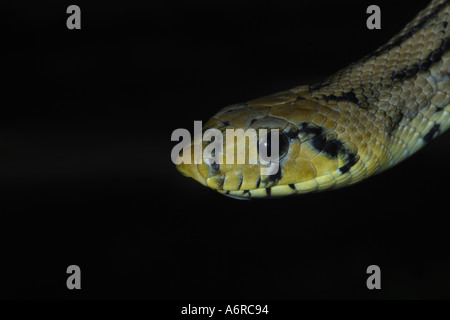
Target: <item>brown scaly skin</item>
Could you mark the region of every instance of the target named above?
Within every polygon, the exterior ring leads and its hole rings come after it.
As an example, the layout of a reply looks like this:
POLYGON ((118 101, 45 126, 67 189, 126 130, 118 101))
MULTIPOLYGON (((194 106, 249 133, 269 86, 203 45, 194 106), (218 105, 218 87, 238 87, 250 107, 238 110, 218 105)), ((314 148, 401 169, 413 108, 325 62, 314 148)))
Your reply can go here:
POLYGON ((260 165, 235 165, 225 164, 213 167, 206 164, 181 164, 176 167, 184 174, 217 191, 236 198, 271 197, 283 196, 341 187, 356 183, 393 166, 410 156, 450 127, 450 27, 448 21, 450 10, 450 1, 434 0, 423 11, 398 34, 378 50, 338 72, 320 84, 303 86, 251 101, 226 107, 220 111, 204 125, 203 129, 216 128, 224 132, 228 128, 279 129, 289 138, 288 153, 281 159, 278 175, 260 176, 260 165))

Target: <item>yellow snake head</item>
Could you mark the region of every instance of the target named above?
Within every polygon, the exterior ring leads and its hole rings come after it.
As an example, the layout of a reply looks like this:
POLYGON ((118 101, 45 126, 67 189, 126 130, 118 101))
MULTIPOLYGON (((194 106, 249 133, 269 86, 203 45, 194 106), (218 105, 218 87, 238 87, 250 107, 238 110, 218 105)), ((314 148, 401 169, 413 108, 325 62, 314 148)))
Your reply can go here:
POLYGON ((178 170, 185 175, 193 178, 202 184, 234 198, 247 198, 276 197, 313 191, 326 187, 331 187, 357 163, 358 157, 351 143, 339 140, 334 129, 337 123, 329 108, 311 100, 306 99, 296 92, 290 91, 241 104, 233 105, 221 110, 203 126, 204 134, 209 129, 216 129, 223 134, 223 163, 217 163, 205 156, 209 142, 201 141, 205 139, 195 139, 191 146, 191 163, 182 163, 177 166, 178 170), (227 128, 235 132, 257 132, 257 163, 250 163, 250 156, 252 148, 248 135, 244 149, 238 149, 239 143, 230 148, 227 136, 227 128), (265 148, 264 154, 270 154, 273 142, 271 138, 276 128, 278 149, 272 162, 265 160, 260 151, 265 148), (195 143, 202 151, 202 163, 194 163, 195 143), (245 161, 238 164, 236 159, 245 152, 245 161), (225 161, 230 153, 235 157, 232 162, 225 161), (261 129, 266 129, 267 135, 260 135, 261 129), (328 114, 331 120, 326 121, 328 114))

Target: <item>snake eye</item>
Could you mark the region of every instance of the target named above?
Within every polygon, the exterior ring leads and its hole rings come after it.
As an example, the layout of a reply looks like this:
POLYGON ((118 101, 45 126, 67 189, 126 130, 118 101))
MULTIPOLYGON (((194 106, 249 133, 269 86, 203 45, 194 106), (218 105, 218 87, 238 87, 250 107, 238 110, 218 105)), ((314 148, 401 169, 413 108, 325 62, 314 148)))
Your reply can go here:
POLYGON ((284 132, 278 132, 280 133, 273 138, 278 137, 278 159, 274 158, 272 147, 276 146, 272 142, 272 133, 267 134, 267 138, 258 145, 258 152, 261 157, 266 161, 273 161, 280 160, 284 158, 288 152, 289 148, 289 140, 284 132))

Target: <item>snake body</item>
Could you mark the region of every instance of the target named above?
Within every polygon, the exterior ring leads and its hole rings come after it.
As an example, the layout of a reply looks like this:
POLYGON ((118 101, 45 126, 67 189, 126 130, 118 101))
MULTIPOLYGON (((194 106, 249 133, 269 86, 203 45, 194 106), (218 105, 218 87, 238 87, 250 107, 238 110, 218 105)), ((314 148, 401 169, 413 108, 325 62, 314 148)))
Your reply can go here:
POLYGON ((177 166, 182 173, 195 179, 201 183, 226 195, 237 198, 274 197, 331 189, 354 184, 394 166, 414 153, 450 127, 450 29, 447 24, 450 11, 450 0, 434 0, 386 44, 369 55, 341 70, 319 84, 305 85, 247 102, 229 106, 221 110, 203 126, 203 130, 214 128, 224 131, 229 128, 279 129, 288 139, 287 152, 280 161, 280 169, 276 175, 261 176, 259 164, 223 164, 213 166, 204 162, 200 164, 181 164, 177 166))

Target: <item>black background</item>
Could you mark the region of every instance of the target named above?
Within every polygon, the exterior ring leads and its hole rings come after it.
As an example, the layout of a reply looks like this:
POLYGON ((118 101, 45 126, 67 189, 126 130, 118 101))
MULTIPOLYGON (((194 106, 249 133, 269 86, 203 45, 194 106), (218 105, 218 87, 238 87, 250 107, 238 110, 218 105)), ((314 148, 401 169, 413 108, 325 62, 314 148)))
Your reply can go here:
POLYGON ((421 10, 429 1, 254 1, 221 0, 157 1, 67 1, 2 1, 1 44, 0 176, 0 296, 6 298, 119 298, 184 299, 415 298, 450 298, 450 273, 448 208, 449 154, 450 134, 446 134, 397 167, 357 185, 340 190, 277 200, 241 201, 226 198, 179 174, 170 160, 171 132, 177 128, 193 129, 193 120, 206 120, 224 106, 319 80, 382 45, 421 10), (66 268, 73 263, 82 267, 82 290, 71 291, 66 288, 66 268), (382 8, 382 31, 366 29, 366 8, 373 3, 382 8), (382 290, 371 291, 366 288, 366 268, 375 263, 382 271, 382 290), (66 29, 66 7, 78 3, 82 13, 82 30, 66 29))

